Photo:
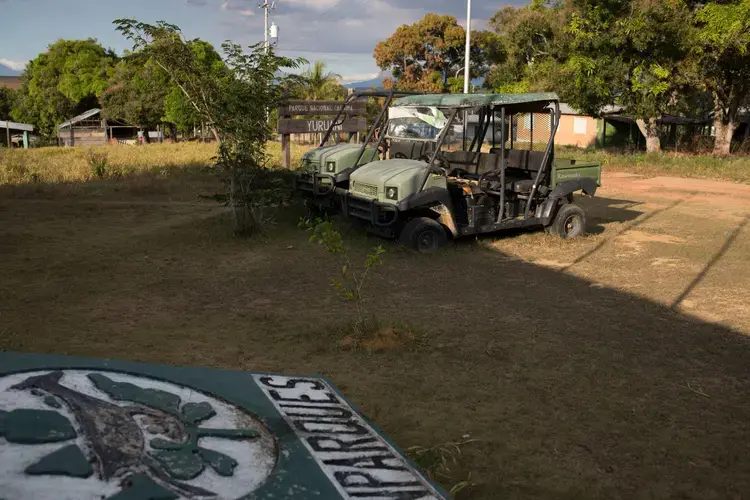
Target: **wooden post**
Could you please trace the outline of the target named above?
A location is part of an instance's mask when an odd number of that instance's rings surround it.
[[[70,142],[69,146],[72,147],[74,146],[74,133],[73,126],[71,123],[70,128]]]
[[[24,131],[23,134],[23,145],[24,149],[28,149],[29,147],[29,138],[28,131]]]
[[[290,134],[282,134],[281,138],[282,156],[282,165],[284,169],[291,169],[291,159]]]
[[[11,143],[10,132],[9,123],[10,122],[6,121],[6,139],[7,143],[6,144],[8,148],[11,148]]]

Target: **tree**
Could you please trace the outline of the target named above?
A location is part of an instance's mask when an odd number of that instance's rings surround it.
[[[636,123],[646,138],[648,152],[660,151],[657,123],[662,115],[677,106],[683,82],[673,76],[679,73],[689,48],[692,20],[689,6],[685,0],[668,0],[657,2],[650,0],[570,0],[573,10],[566,29],[570,37],[570,54],[561,69],[560,82],[568,82],[563,91],[567,101],[579,109],[598,116],[603,105],[616,103],[625,106],[625,112],[636,118]]]
[[[104,117],[110,120],[121,120],[130,125],[154,128],[163,121],[165,108],[165,98],[171,87],[168,75],[152,61],[148,61],[144,64],[131,60],[126,59],[119,62],[115,67],[109,83],[109,87],[103,94],[101,100]]]
[[[174,125],[178,131],[184,134],[190,133],[197,127],[201,125],[201,116],[191,104],[179,87],[172,85],[169,92],[165,97],[164,110],[165,114],[164,118],[166,122]]]
[[[391,71],[395,79],[386,83],[386,87],[397,87],[403,89],[416,89],[435,92],[445,91],[449,78],[458,78],[464,67],[466,31],[457,22],[456,17],[445,15],[427,14],[422,20],[412,25],[401,25],[392,36],[377,44],[373,55],[381,69]],[[498,42],[497,38],[492,32],[476,31],[472,33],[471,51],[472,55],[471,78],[484,76],[489,66],[488,60],[495,55]]]
[[[98,100],[108,85],[108,74],[118,58],[113,52],[105,49],[94,39],[85,40],[60,40],[49,46],[47,51],[36,58],[27,65],[22,76],[22,86],[18,103],[12,113],[13,119],[34,124],[42,135],[52,135],[57,124],[79,113],[98,106]]]
[[[0,119],[5,120],[10,119],[11,111],[15,103],[17,95],[16,92],[6,87],[0,87]]]
[[[123,120],[130,124],[153,128],[162,123],[174,124],[181,132],[188,132],[201,121],[195,109],[187,102],[183,93],[170,79],[169,74],[145,51],[129,54],[114,67],[109,83],[109,87],[104,93],[101,99],[105,118]],[[200,71],[209,74],[215,74],[219,77],[226,73],[226,67],[221,57],[210,43],[199,40],[191,40],[186,43]]]
[[[341,76],[335,73],[326,71],[326,64],[321,61],[315,61],[312,66],[309,66],[302,74],[303,81],[301,86],[298,90],[301,98],[313,100],[321,100],[342,98],[345,93],[343,86],[339,83]]]
[[[715,154],[726,155],[730,153],[731,141],[737,126],[737,118],[741,107],[750,105],[750,0],[734,0],[727,3],[708,3],[696,12],[697,43],[693,47],[689,76],[697,87],[710,93],[714,101]]]
[[[491,68],[485,82],[485,86],[498,92],[526,92],[532,90],[549,90],[548,76],[556,62],[564,60],[567,55],[567,46],[565,42],[565,11],[558,5],[549,6],[542,2],[535,1],[529,6],[523,8],[505,7],[490,18],[490,27],[498,34],[500,50],[494,58],[498,63]]]
[[[267,167],[266,143],[272,135],[266,114],[280,103],[286,83],[297,82],[298,78],[277,76],[283,68],[295,69],[304,61],[275,56],[272,49],[266,50],[261,43],[250,46],[247,54],[239,45],[228,42],[223,44],[224,60],[222,69],[216,64],[216,71],[206,72],[189,41],[184,38],[178,26],[160,21],[153,25],[130,19],[115,20],[116,29],[133,43],[134,52],[141,52],[149,57],[170,76],[172,83],[177,86],[202,120],[210,125],[218,144],[215,168],[227,187],[227,193],[216,197],[231,206],[237,234],[252,234],[263,229],[265,209],[279,202],[280,188],[273,180]]]

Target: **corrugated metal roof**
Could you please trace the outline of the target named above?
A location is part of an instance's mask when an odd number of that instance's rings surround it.
[[[488,106],[504,106],[530,104],[539,103],[543,109],[550,102],[559,101],[558,96],[554,93],[527,93],[525,94],[432,94],[403,97],[394,102],[394,106],[431,106],[445,108],[466,108]]]
[[[94,108],[83,113],[59,125],[58,129],[60,130],[64,128],[68,127],[74,124],[95,116],[101,112],[101,109],[97,108]]]
[[[0,121],[0,132],[5,129],[18,130],[30,132],[33,132],[34,128],[32,125],[28,124],[19,123],[6,121]]]

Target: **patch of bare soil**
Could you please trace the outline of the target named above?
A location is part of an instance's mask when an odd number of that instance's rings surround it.
[[[750,185],[723,181],[689,178],[667,177],[654,177],[644,178],[638,175],[616,172],[603,174],[603,183],[605,190],[653,195],[664,198],[683,198],[691,195],[707,201],[712,197],[716,203],[720,197],[722,203],[744,206],[750,206]]]

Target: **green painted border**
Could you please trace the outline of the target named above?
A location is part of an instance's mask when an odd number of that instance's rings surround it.
[[[268,481],[256,490],[238,500],[261,500],[267,498],[289,498],[289,492],[305,493],[305,497],[315,497],[323,499],[341,498],[339,493],[294,431],[253,379],[254,375],[268,376],[281,375],[287,377],[312,378],[325,382],[332,391],[347,404],[427,482],[444,498],[450,498],[449,494],[423,473],[417,465],[370,419],[354,404],[336,388],[335,384],[327,378],[314,375],[284,374],[265,372],[250,372],[202,367],[183,367],[118,360],[88,358],[63,355],[20,353],[8,351],[0,351],[0,376],[15,373],[44,370],[60,370],[91,369],[118,372],[138,376],[143,376],[187,386],[242,408],[253,414],[263,422],[276,437],[278,450],[276,466]],[[298,470],[315,470],[316,474],[312,476],[297,474]]]

